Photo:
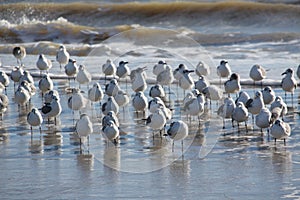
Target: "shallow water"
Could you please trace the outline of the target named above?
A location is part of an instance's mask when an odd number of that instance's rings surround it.
[[[145,126],[141,119],[145,117],[141,113],[137,116],[130,103],[119,115],[122,133],[120,142],[116,147],[112,143],[107,144],[101,133],[101,115],[98,102],[91,107],[89,103],[81,112],[87,112],[93,120],[94,132],[90,137],[90,142],[84,141],[83,152],[80,153],[79,139],[74,132],[74,125],[79,116],[75,111],[74,117],[72,111],[67,106],[67,95],[68,81],[64,79],[55,79],[55,88],[60,92],[63,111],[59,118],[56,126],[52,123],[43,123],[41,135],[36,127],[32,136],[30,132],[30,127],[26,122],[26,116],[31,106],[42,107],[42,100],[39,93],[34,96],[28,108],[22,107],[18,112],[18,107],[13,100],[13,82],[8,88],[7,94],[10,100],[8,111],[4,115],[1,122],[0,139],[0,167],[2,171],[0,178],[1,185],[0,190],[3,199],[64,199],[127,198],[194,199],[202,198],[209,199],[239,199],[245,197],[249,199],[262,197],[267,199],[288,198],[292,199],[299,198],[299,165],[300,161],[298,100],[299,90],[296,91],[294,108],[290,110],[285,120],[290,123],[293,131],[285,147],[280,140],[275,146],[272,138],[268,138],[266,131],[262,137],[260,130],[255,127],[252,131],[251,117],[248,122],[249,133],[242,127],[239,133],[237,128],[231,128],[229,120],[226,124],[226,129],[222,130],[222,121],[216,117],[216,103],[212,101],[212,109],[202,116],[200,125],[195,119],[190,122],[186,117],[180,113],[178,99],[182,99],[183,91],[177,92],[176,84],[172,85],[172,104],[175,110],[174,119],[182,119],[189,123],[189,136],[184,142],[184,155],[181,156],[181,142],[175,142],[174,153],[171,149],[171,141],[165,138],[161,139],[156,135],[153,140],[151,129]],[[27,55],[28,69],[36,72],[34,64],[36,59],[35,55]],[[59,75],[59,67],[55,62],[51,73]],[[253,87],[243,86],[243,89],[253,94]],[[285,95],[280,88],[275,88],[276,95]],[[82,85],[83,96],[87,95],[87,87]],[[77,57],[78,62],[84,62],[85,57]],[[77,83],[71,81],[71,87],[78,87]],[[90,67],[89,70],[97,72],[98,68]],[[127,87],[128,94],[133,94],[132,89]],[[288,94],[287,102],[291,107],[291,100]],[[1,55],[9,60],[12,55]],[[126,85],[122,81],[121,87],[126,90]],[[150,87],[146,91],[147,96]],[[9,67],[3,68],[8,71]]]

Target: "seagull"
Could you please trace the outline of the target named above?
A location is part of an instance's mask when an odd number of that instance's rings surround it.
[[[80,65],[78,71],[77,75],[76,76],[76,80],[79,84],[79,88],[81,84],[87,84],[87,85],[91,82],[92,78],[91,74],[87,71],[85,66],[84,65]]]
[[[151,112],[149,113],[154,113],[161,105],[165,106],[165,105],[161,98],[157,97],[155,97],[149,101],[148,104],[148,110]]]
[[[39,126],[40,132],[41,134],[41,125],[43,121],[42,115],[41,115],[40,111],[36,108],[32,108],[32,110],[28,113],[27,117],[27,121],[28,123],[31,127],[31,134],[32,132],[32,126]]]
[[[194,82],[192,77],[191,77],[190,73],[194,72],[194,70],[184,70],[182,76],[179,80],[179,87],[180,87],[184,90],[188,90],[192,89],[193,85],[194,87]]]
[[[208,86],[202,90],[202,92],[205,96],[207,98],[211,100],[212,101],[217,101],[221,100],[223,95],[223,91],[217,86],[213,85],[210,85]]]
[[[218,108],[217,114],[223,118],[223,129],[225,129],[225,119],[232,119],[232,115],[234,110],[236,106],[235,103],[231,97],[227,97],[224,99],[224,103]],[[233,121],[232,122],[233,124]]]
[[[93,125],[88,115],[86,114],[82,114],[81,113],[80,118],[76,123],[75,128],[76,132],[78,135],[80,139],[80,150],[81,152],[82,138],[83,137],[87,137],[88,139],[88,146],[89,144],[89,136],[93,131]]]
[[[283,100],[281,96],[277,96],[275,99],[275,100],[272,104],[271,103],[270,110],[273,114],[273,110],[276,108],[279,108],[280,109],[279,116],[280,118],[281,116],[283,120],[283,115],[284,117],[287,113],[288,109],[286,104]],[[277,110],[276,114],[278,112]]]
[[[34,85],[34,80],[32,76],[29,71],[26,70],[22,73],[24,74],[20,77],[19,82],[21,82],[25,80]]]
[[[188,135],[188,130],[189,132],[188,126],[184,121],[180,120],[179,120],[171,123],[169,129],[167,131],[168,136],[173,140],[172,147],[172,152],[174,152],[174,141],[181,141],[182,149],[182,154],[183,152],[183,141]]]
[[[21,86],[20,88],[19,86],[15,93],[14,99],[15,101],[19,106],[22,105],[27,104],[25,103],[29,102],[31,95],[30,97],[29,91],[25,89],[25,88]]]
[[[56,56],[56,60],[60,65],[60,70],[62,67],[62,65],[66,65],[69,61],[70,56],[64,45],[61,45],[58,50]]]
[[[119,121],[117,117],[117,116],[114,111],[109,111],[102,119],[102,126],[107,126],[109,121],[113,121],[118,128],[120,126]]]
[[[257,91],[255,94],[254,98],[253,99],[249,99],[246,103],[245,105],[246,107],[252,115],[256,115],[259,114],[259,113],[264,106],[265,106],[263,101],[262,94],[260,91]]]
[[[144,94],[143,92],[136,92],[132,100],[132,104],[134,108],[137,112],[140,111],[145,112],[148,106],[148,102],[147,98]]]
[[[227,78],[231,73],[231,69],[229,63],[228,65],[228,61],[224,60],[222,60],[221,59],[220,64],[217,68],[217,74],[220,78],[220,86],[221,84],[221,78]]]
[[[106,63],[102,65],[102,72],[104,73],[105,77],[105,83],[106,81],[106,77],[109,76],[115,76],[116,71],[116,67],[114,63],[113,63],[111,59],[107,59]]]
[[[198,77],[203,76],[208,76],[210,74],[210,70],[209,66],[205,63],[201,61],[200,60],[196,67],[195,71],[196,75],[200,76]]]
[[[238,102],[242,102],[245,106],[246,104],[246,103],[250,98],[249,94],[245,91],[241,91],[240,90],[239,95],[235,102],[237,104]]]
[[[153,74],[157,76],[162,72],[166,70],[167,63],[165,61],[161,60],[156,64],[154,65],[153,70]]]
[[[187,66],[183,64],[179,64],[179,65],[173,72],[174,78],[179,81],[182,76],[183,76],[183,72],[187,70],[188,70]]]
[[[38,84],[39,88],[42,92],[42,97],[43,95],[43,94],[51,90],[53,90],[54,85],[53,82],[48,74],[46,74],[42,77],[44,78],[41,78]]]
[[[85,101],[84,98],[79,89],[75,88],[72,88],[72,95],[69,97],[68,102],[68,107],[74,111],[74,110],[78,110],[82,109],[85,105]]]
[[[46,71],[48,74],[48,72],[52,67],[52,63],[50,59],[47,59],[45,55],[44,54],[40,54],[38,59],[36,63],[37,68],[40,70],[40,75],[42,71]]]
[[[18,66],[15,66],[12,70],[10,75],[11,81],[12,79],[14,83],[14,87],[15,89],[15,84],[19,82],[20,78],[23,76],[24,72],[23,68]]]
[[[117,115],[119,112],[119,106],[115,100],[114,97],[108,97],[107,101],[104,103],[103,103],[102,107],[102,111],[105,116],[109,111],[114,111]]]
[[[279,119],[280,120],[276,120],[274,124],[271,126],[270,130],[270,134],[274,137],[275,143],[276,145],[276,140],[279,139],[283,139],[284,141],[284,146],[286,143],[286,138],[290,136],[291,134],[291,129],[289,124]]]
[[[185,114],[193,116],[198,116],[199,122],[200,124],[200,118],[199,118],[202,113],[203,115],[204,109],[204,103],[205,105],[204,95],[201,93],[200,93],[196,96],[192,97],[189,101],[184,104],[183,110]]]
[[[77,75],[78,71],[78,67],[76,61],[77,60],[69,59],[69,62],[65,65],[64,69],[65,67],[65,74],[68,76],[69,82],[70,85],[70,77],[75,77]]]
[[[105,94],[109,96],[115,96],[118,92],[120,89],[120,87],[117,80],[115,79],[111,79],[109,83],[107,85],[106,83],[105,90]]]
[[[120,107],[124,107],[129,103],[130,99],[128,95],[125,91],[120,89],[116,95],[114,97],[116,101],[119,106]]]
[[[161,109],[157,109],[155,112],[155,113],[149,115],[147,119],[146,120],[146,125],[152,128],[153,130],[154,131],[158,131],[162,132],[161,131],[165,126],[167,121],[163,112]],[[153,133],[153,138],[154,136],[154,132]]]
[[[293,69],[289,68],[283,73],[281,74],[286,76],[282,79],[281,84],[282,89],[285,91],[285,100],[286,98],[286,92],[291,92],[292,104],[293,106],[293,96],[294,90],[295,90],[297,86],[297,82],[295,78],[294,77],[294,73]]]
[[[165,93],[163,87],[159,84],[155,84],[157,85],[153,85],[150,89],[149,92],[149,96],[153,98],[158,97],[162,99],[166,98],[165,97]]]
[[[26,80],[24,80],[21,82],[20,83],[19,87],[23,87],[25,89],[29,92],[30,97],[34,96],[36,92],[36,86],[35,88],[34,84],[31,83]]]
[[[0,116],[2,121],[3,119],[3,113],[5,113],[7,109],[9,101],[7,96],[3,94],[0,94]]]
[[[262,81],[265,77],[266,79],[266,73],[265,69],[260,65],[256,64],[254,65],[253,65],[250,71],[249,75],[250,77],[254,82],[253,84],[255,88],[255,83],[256,81]],[[262,86],[262,82],[261,82],[261,86]]]
[[[247,132],[247,125],[248,115],[248,111],[244,104],[242,102],[238,102],[236,105],[236,106],[233,111],[232,115],[232,119],[237,122],[238,128],[239,130],[239,123],[241,122],[245,122],[245,127]]]
[[[146,72],[145,74],[146,67],[140,67],[132,71],[130,75],[130,78],[132,82],[132,89],[134,92],[138,92],[141,91],[141,92],[145,91],[147,87],[146,78]]]
[[[49,122],[50,118],[54,118],[55,122],[55,126],[56,124],[56,117],[59,116],[62,111],[62,108],[59,100],[55,95],[54,97],[53,95],[52,100],[50,103],[44,103],[44,105],[41,109],[43,116],[48,118],[48,120]]]
[[[271,124],[271,120],[272,114],[266,107],[263,107],[259,113],[260,114],[256,115],[255,122],[257,126],[261,129],[261,132],[263,132],[262,130],[265,128],[269,128]]]
[[[233,73],[233,75],[232,73],[229,80],[227,80],[224,84],[226,94],[227,92],[229,97],[230,95],[230,93],[236,93],[240,91],[241,89],[240,81],[240,77],[237,73]]]
[[[274,90],[269,86],[265,87],[262,91],[263,99],[265,105],[266,105],[270,104],[274,102],[276,96]]]
[[[0,71],[0,83],[2,83],[3,84],[5,88],[5,92],[7,93],[7,88],[9,85],[10,81],[8,76],[4,71]]]
[[[93,102],[99,102],[103,99],[104,95],[104,94],[99,83],[94,83],[92,89],[91,87],[88,91],[88,99]]]
[[[170,85],[173,83],[174,79],[173,73],[172,69],[170,65],[166,65],[165,70],[158,74],[156,78],[157,83],[163,86],[164,85],[168,86],[169,90],[169,101],[171,100],[170,97],[171,92]]]
[[[195,89],[196,89],[201,92],[202,92],[202,90],[210,85],[209,81],[204,77],[206,76],[200,75],[198,81],[195,82]]]
[[[56,97],[56,98],[59,102],[60,98],[59,94],[57,90],[52,90],[54,89],[47,91],[44,95],[44,103],[51,103],[54,97]]]
[[[129,63],[126,61],[121,61],[120,60],[119,65],[116,70],[116,75],[120,78],[126,78],[130,73],[130,69],[127,64]]]
[[[25,47],[21,46],[16,46],[18,47],[14,47],[13,50],[13,54],[14,56],[17,60],[17,64],[19,64],[22,66],[23,65],[22,61],[26,56],[26,51]],[[19,62],[20,60],[20,63]]]
[[[105,126],[103,126],[102,131],[107,139],[114,142],[114,144],[117,144],[119,137],[119,129],[116,125],[111,119],[110,122],[109,120]]]

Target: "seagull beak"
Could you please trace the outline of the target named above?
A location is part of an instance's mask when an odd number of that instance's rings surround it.
[[[282,75],[284,75],[288,73],[286,71],[281,74]]]

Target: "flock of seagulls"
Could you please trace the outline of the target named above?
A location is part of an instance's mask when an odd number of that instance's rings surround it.
[[[139,67],[131,70],[127,61],[120,61],[117,67],[109,58],[102,66],[102,71],[105,77],[105,86],[95,81],[90,89],[89,85],[92,80],[92,76],[84,65],[77,65],[76,60],[72,59],[65,46],[61,45],[57,52],[56,60],[59,64],[61,70],[63,67],[69,79],[75,79],[79,84],[79,88],[71,88],[71,94],[68,100],[68,107],[73,112],[78,111],[81,117],[76,122],[75,129],[80,139],[88,136],[94,131],[92,121],[87,114],[80,112],[88,102],[92,104],[99,102],[103,116],[101,121],[103,135],[114,144],[118,143],[120,136],[120,124],[118,118],[121,108],[131,103],[136,113],[142,113],[142,119],[153,131],[153,138],[158,132],[161,137],[168,137],[173,141],[183,141],[188,135],[189,129],[188,122],[181,120],[173,120],[174,111],[167,103],[167,94],[171,93],[170,85],[177,81],[177,87],[182,89],[184,93],[181,108],[182,113],[190,118],[195,117],[197,122],[201,123],[200,117],[212,101],[224,101],[218,108],[217,113],[223,120],[223,128],[225,129],[225,120],[230,119],[233,127],[238,126],[238,131],[241,123],[245,123],[246,132],[248,129],[247,123],[250,115],[256,126],[262,130],[266,128],[275,141],[281,139],[285,140],[291,133],[290,125],[284,121],[284,117],[287,113],[287,106],[282,97],[276,95],[271,86],[266,86],[263,90],[256,90],[253,97],[241,88],[240,75],[232,72],[228,61],[222,60],[217,68],[217,74],[220,78],[220,85],[213,85],[207,80],[211,70],[208,65],[200,61],[194,69],[190,69],[183,63],[174,69],[162,59],[153,66],[152,72],[156,78],[156,83],[149,90],[149,94],[144,94],[148,86],[146,76],[147,67]],[[42,93],[43,105],[40,109],[35,107],[27,114],[27,121],[31,128],[37,126],[41,129],[42,122],[53,120],[55,124],[63,109],[60,102],[60,95],[55,89],[49,73],[52,67],[52,61],[41,53],[35,65],[40,72],[41,76],[36,89],[34,80],[29,72],[24,67],[23,61],[26,55],[25,47],[20,46],[13,49],[13,54],[17,60],[18,65],[13,68],[9,77],[5,72],[0,71],[0,89],[4,90],[9,84],[11,79],[14,83],[14,100],[19,106],[26,106],[32,97],[38,92]],[[293,94],[297,86],[293,69],[289,68],[283,72],[283,78],[281,84],[283,91]],[[262,81],[266,76],[266,71],[261,65],[254,65],[251,69],[249,75],[253,82]],[[1,93],[0,98],[0,109],[1,117],[8,105],[8,99],[6,95]],[[81,86],[87,83],[87,98],[83,97]],[[129,96],[127,92],[127,78],[129,79],[133,95]],[[119,79],[126,79],[126,91],[121,89]],[[198,75],[198,80],[193,80],[192,73]],[[299,68],[296,75],[300,75]],[[169,101],[172,99],[169,94]]]

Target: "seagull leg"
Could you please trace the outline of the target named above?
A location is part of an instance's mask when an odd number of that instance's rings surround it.
[[[286,146],[286,139],[284,137],[284,146]]]
[[[172,152],[174,152],[174,141],[173,139],[172,146]]]

